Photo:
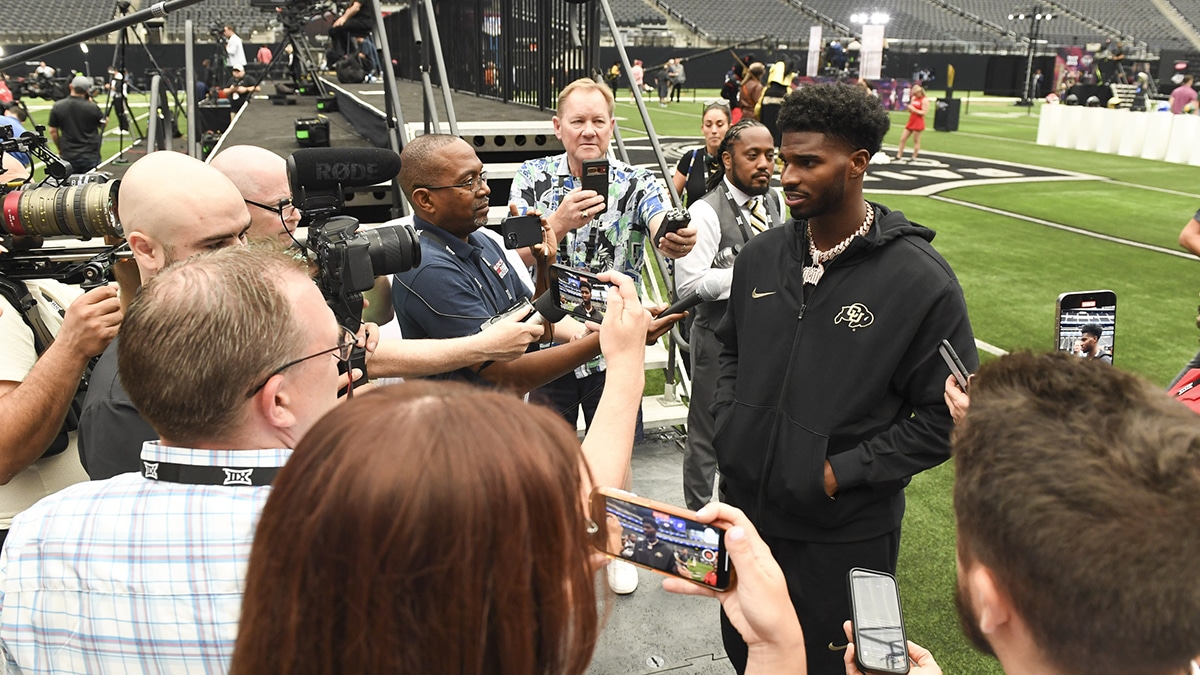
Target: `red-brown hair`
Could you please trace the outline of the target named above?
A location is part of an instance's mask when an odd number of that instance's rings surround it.
[[[233,673],[417,673],[576,674],[586,671],[599,631],[584,504],[580,498],[582,455],[575,433],[552,412],[505,395],[457,384],[418,382],[375,390],[335,409],[310,430],[276,480],[259,525],[251,557],[240,629],[232,666]]]

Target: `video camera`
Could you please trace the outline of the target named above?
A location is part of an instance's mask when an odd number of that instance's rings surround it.
[[[83,240],[105,235],[124,238],[123,231],[117,219],[117,198],[120,181],[108,181],[108,174],[71,175],[73,167],[48,149],[42,126],[15,139],[11,127],[0,126],[0,158],[6,153],[28,153],[45,163],[47,179],[35,187],[28,187],[28,177],[0,184],[0,238],[11,253],[0,256],[0,277],[16,280],[29,279],[53,279],[87,288],[102,285],[112,278],[112,265],[121,247],[82,247],[42,249],[42,239],[71,237]]]
[[[220,22],[214,20],[209,22],[207,29],[211,37],[219,44],[223,45],[228,41],[224,33],[224,25]]]
[[[356,331],[360,325],[363,306],[362,293],[374,287],[376,277],[407,271],[420,265],[421,251],[417,233],[410,224],[359,229],[359,221],[351,217],[338,215],[343,207],[343,187],[373,185],[393,179],[400,170],[399,156],[390,150],[371,148],[308,148],[296,151],[287,159],[287,172],[293,203],[301,212],[308,223],[307,249],[309,257],[317,267],[317,284],[341,325]],[[361,351],[356,348],[351,365],[367,372],[362,364]]]

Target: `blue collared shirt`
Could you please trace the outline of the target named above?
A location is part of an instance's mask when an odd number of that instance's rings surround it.
[[[414,225],[421,233],[422,258],[419,267],[396,275],[392,289],[395,312],[405,338],[451,338],[477,334],[487,320],[509,308],[522,298],[530,298],[529,292],[508,263],[503,250],[495,241],[477,232],[470,234],[466,242],[443,229],[419,218],[414,218]]]
[[[245,575],[255,529],[270,487],[191,485],[148,480],[139,473],[126,473],[110,479],[77,484],[43,499],[15,518],[0,558],[0,640],[10,673],[45,672],[77,674],[139,672],[224,673],[228,668],[236,637]],[[168,447],[148,441],[142,448],[142,461],[207,466],[244,467],[281,467],[292,454],[289,449],[215,451]]]

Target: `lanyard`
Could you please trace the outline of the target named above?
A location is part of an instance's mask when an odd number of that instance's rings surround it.
[[[239,486],[269,486],[279,471],[280,467],[231,467],[186,465],[164,462],[151,462],[143,460],[142,475],[149,480],[194,485]]]
[[[744,237],[744,244],[755,234],[745,221],[742,214],[742,209],[736,202],[728,186],[722,182],[722,189],[726,199],[734,214],[735,220]],[[775,224],[772,222],[767,222],[769,227]],[[768,212],[768,219],[773,220]]]
[[[588,228],[588,236],[584,243],[585,249],[585,262],[590,270],[595,251],[598,233],[600,228],[595,225],[595,219],[582,226]],[[559,244],[559,258],[570,265],[570,251],[577,247],[578,229],[571,229]],[[565,178],[558,171],[557,163],[553,168],[556,175],[556,187],[552,194],[551,210],[557,211],[561,198],[565,193]],[[575,177],[571,177],[573,182]]]
[[[494,265],[485,258],[481,249],[478,254],[480,260],[490,271],[507,297],[508,303],[501,307],[489,289],[490,284],[485,285],[476,275],[473,266],[467,266],[454,250],[436,233],[430,230],[422,229],[419,234],[431,237],[440,244],[445,247],[451,258],[476,284],[481,291],[481,295],[487,299],[492,308],[493,315],[497,314],[511,306],[516,302],[515,298]]]

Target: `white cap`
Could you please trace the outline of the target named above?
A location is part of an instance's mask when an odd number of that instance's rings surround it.
[[[76,89],[89,90],[94,84],[93,79],[82,75],[77,75],[71,82],[72,89]]]

